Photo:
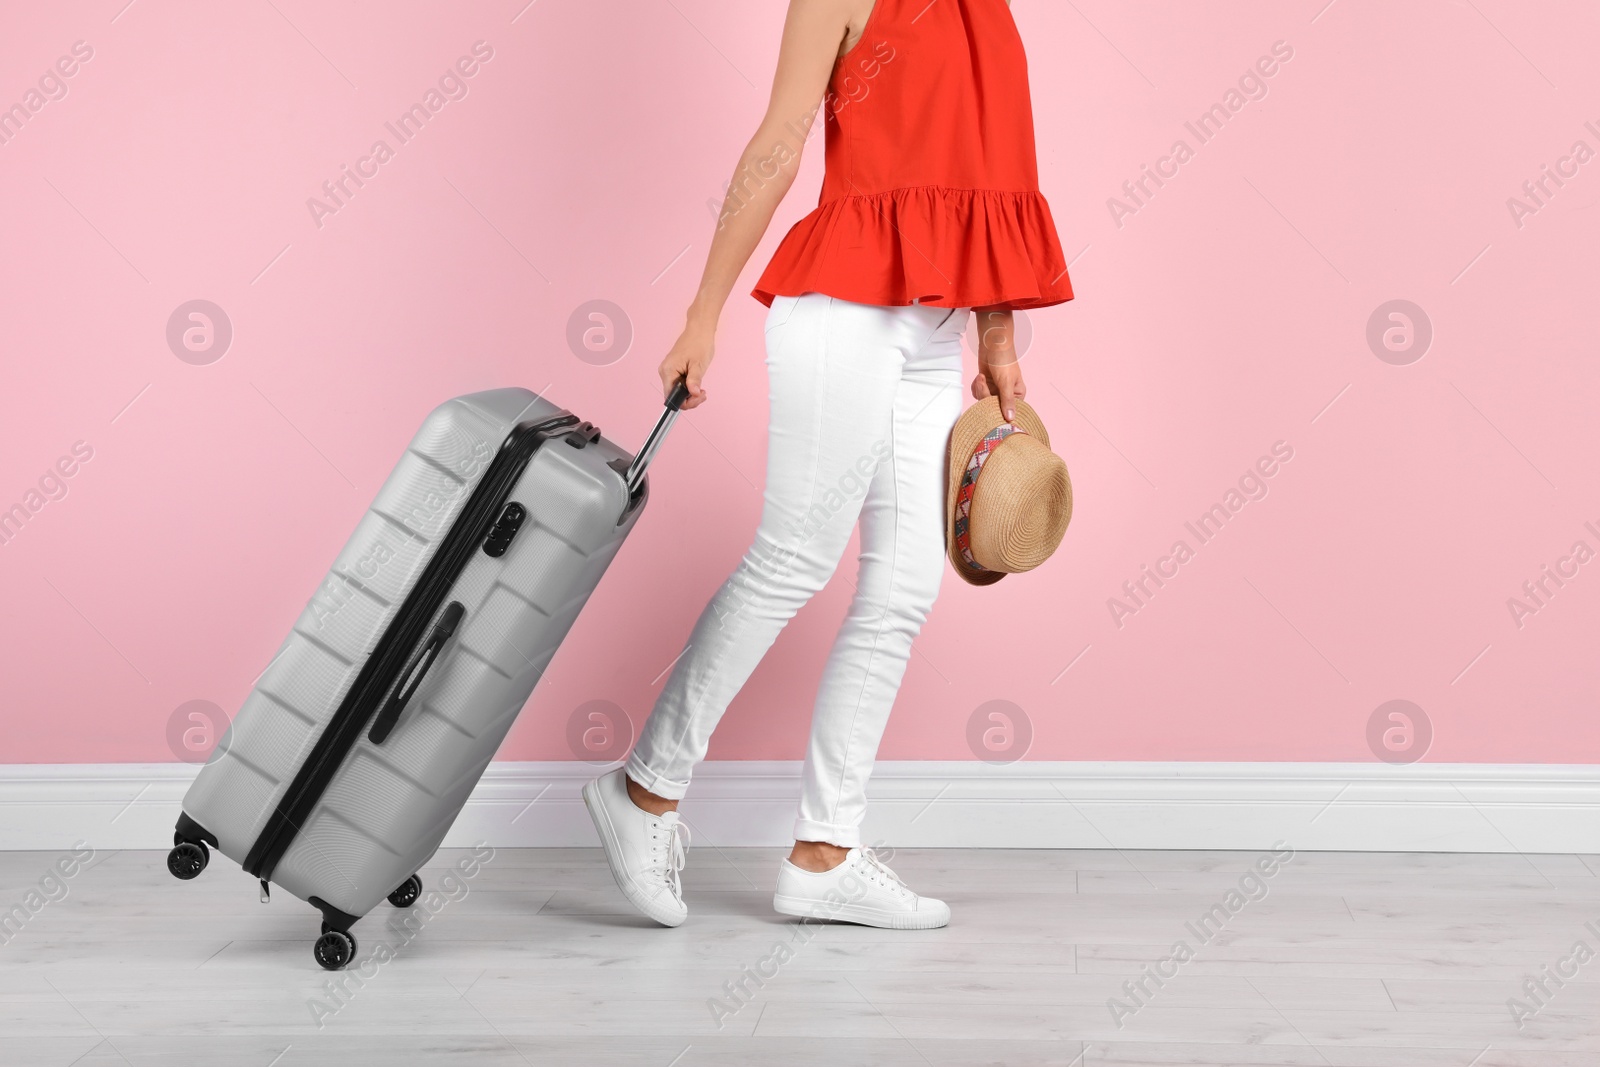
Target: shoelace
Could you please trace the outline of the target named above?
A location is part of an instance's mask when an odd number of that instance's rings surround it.
[[[871,847],[861,846],[857,852],[864,862],[865,868],[870,877],[895,893],[913,894],[906,884],[877,854]]]
[[[682,894],[680,872],[686,866],[687,852],[691,837],[689,829],[673,811],[659,819],[659,826],[664,828],[667,839],[664,850],[658,837],[652,851],[665,851],[665,856],[658,864],[657,873],[672,892],[674,897],[681,901]]]

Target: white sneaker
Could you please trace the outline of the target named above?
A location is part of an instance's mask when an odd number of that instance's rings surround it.
[[[918,896],[868,848],[851,849],[842,863],[827,872],[817,873],[804,870],[785,859],[781,864],[773,906],[779,913],[807,918],[841,921],[889,929],[930,929],[943,927],[949,923],[950,909],[942,900]]]
[[[690,833],[675,811],[657,817],[639,808],[628,795],[624,771],[619,769],[590,782],[582,790],[583,799],[600,836],[611,873],[627,900],[646,916],[665,926],[675,927],[683,923],[688,913],[682,897],[679,873],[685,865]]]

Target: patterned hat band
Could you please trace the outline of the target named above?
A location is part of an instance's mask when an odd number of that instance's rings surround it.
[[[1003,442],[1014,435],[1027,436],[1026,432],[1009,423],[1001,423],[986,433],[976,446],[966,464],[958,490],[954,522],[955,544],[964,562],[973,569],[980,571],[988,570],[975,560],[970,547],[970,511],[979,475],[988,459]]]

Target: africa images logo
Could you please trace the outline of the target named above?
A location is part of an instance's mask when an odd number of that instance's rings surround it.
[[[71,446],[70,455],[62,455],[38,479],[35,487],[31,487],[23,493],[19,501],[9,506],[0,505],[0,545],[8,545],[21,531],[49,502],[63,499],[69,492],[68,480],[81,470],[81,466],[89,461],[95,454],[92,446],[84,440],[78,440]]]
[[[392,122],[384,122],[384,128],[395,138],[395,147],[381,137],[370,146],[369,153],[356,159],[354,167],[341,163],[339,177],[324,182],[322,188],[325,199],[314,196],[305,201],[313,222],[320,231],[326,216],[338,214],[367,182],[379,175],[380,167],[395,158],[397,147],[408,143],[450,102],[465,99],[469,92],[469,82],[494,55],[494,50],[487,42],[480,40],[473,44],[470,56],[462,56],[438,78],[437,85],[428,87],[419,102],[413,103]]]
[[[1184,530],[1193,537],[1195,544],[1182,537],[1175,540],[1168,553],[1155,560],[1153,568],[1150,564],[1142,564],[1138,577],[1123,581],[1122,596],[1108,597],[1106,603],[1112,621],[1119,631],[1125,626],[1127,618],[1146,608],[1159,590],[1181,573],[1181,568],[1195,558],[1199,548],[1209,543],[1251,502],[1265,499],[1270,493],[1269,481],[1294,457],[1294,449],[1287,441],[1279,440],[1272,445],[1270,453],[1261,455],[1223,494],[1221,498],[1193,520],[1184,522]]]
[[[1223,94],[1220,100],[1205,110],[1193,121],[1184,121],[1184,129],[1196,140],[1193,146],[1183,137],[1176,139],[1166,155],[1159,157],[1153,164],[1141,164],[1139,176],[1124,182],[1122,188],[1123,198],[1114,196],[1107,199],[1106,204],[1112,222],[1119,230],[1124,227],[1126,217],[1134,215],[1149,204],[1159,190],[1180,174],[1181,168],[1195,158],[1198,149],[1219,135],[1227,124],[1251,102],[1265,99],[1270,91],[1269,82],[1294,56],[1294,48],[1284,40],[1273,42],[1270,55],[1261,55]]]
[[[47,104],[64,99],[69,93],[68,79],[74,77],[95,54],[93,47],[82,39],[71,45],[71,55],[62,55],[37,80],[36,87],[29,87],[18,101],[8,106],[0,105],[0,145],[9,144],[36,115],[43,111]]]

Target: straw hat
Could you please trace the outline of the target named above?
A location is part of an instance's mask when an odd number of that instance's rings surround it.
[[[1066,463],[1051,451],[1047,432],[1034,410],[1022,400],[1015,401],[1015,421],[1008,425],[1000,414],[998,398],[988,397],[971,405],[958,419],[951,433],[947,464],[947,553],[958,574],[970,584],[987,585],[1000,580],[1007,573],[1027,572],[1047,559],[1059,545],[1070,521],[1074,501]]]

